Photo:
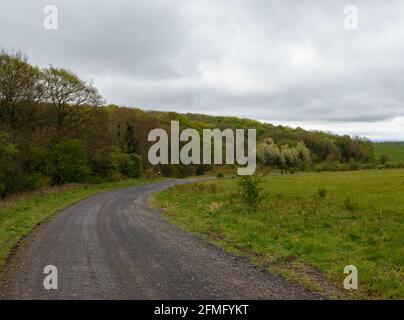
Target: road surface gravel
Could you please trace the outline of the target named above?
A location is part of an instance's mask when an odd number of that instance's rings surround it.
[[[161,182],[153,183],[100,193],[77,203],[61,211],[48,221],[37,227],[35,231],[24,240],[25,244],[18,249],[6,273],[5,279],[0,286],[0,298],[5,299],[320,299],[320,295],[252,266],[246,259],[237,257],[199,239],[164,220],[158,210],[150,208],[147,200],[153,192],[178,184],[190,182],[193,180],[169,180]],[[55,265],[58,271],[58,290],[46,290],[43,285],[44,269],[46,265]]]

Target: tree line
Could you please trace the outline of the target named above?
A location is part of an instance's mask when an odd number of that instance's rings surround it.
[[[106,104],[103,98],[91,81],[86,81],[70,70],[53,66],[40,68],[29,63],[27,56],[21,53],[10,53],[3,50],[0,54],[0,195],[3,197],[11,193],[21,192],[55,184],[83,182],[99,182],[159,174],[179,177],[201,174],[213,168],[209,165],[171,165],[151,166],[146,159],[150,144],[147,139],[149,131],[155,128],[170,129],[170,120],[179,120],[182,128],[194,128],[201,132],[207,128],[231,129],[242,128],[257,128],[258,146],[258,158],[262,165],[283,168],[301,168],[309,171],[316,165],[327,163],[368,163],[373,161],[373,144],[364,139],[333,135],[328,133],[307,131],[300,128],[295,129],[234,117],[211,116],[200,114],[181,114],[173,112],[157,112]]]

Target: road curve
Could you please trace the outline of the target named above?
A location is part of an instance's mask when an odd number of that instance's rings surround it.
[[[0,287],[0,296],[4,299],[316,299],[321,297],[299,286],[290,283],[277,276],[271,275],[251,266],[247,261],[226,253],[169,223],[162,219],[159,212],[149,207],[147,201],[150,194],[163,188],[186,182],[182,180],[170,180],[101,193],[79,202],[63,210],[56,216],[37,228],[26,240],[26,244],[17,251],[12,268],[6,272],[6,279]],[[55,265],[58,271],[58,290],[46,290],[43,285],[44,269],[46,265]]]

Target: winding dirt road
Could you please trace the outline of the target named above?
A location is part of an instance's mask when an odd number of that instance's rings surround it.
[[[152,192],[187,181],[170,180],[101,193],[73,205],[63,210],[59,214],[42,225],[26,239],[26,243],[17,251],[12,268],[7,272],[5,281],[0,287],[0,296],[4,299],[318,299],[320,296],[275,276],[254,268],[246,261],[224,252],[169,223],[162,219],[159,212],[149,207],[146,201]],[[43,285],[44,269],[46,265],[55,265],[58,271],[58,290],[46,290]]]

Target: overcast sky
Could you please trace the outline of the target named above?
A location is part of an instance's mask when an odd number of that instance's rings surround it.
[[[318,0],[128,0],[86,0],[0,0],[0,47],[9,50],[21,50],[28,55],[32,63],[42,66],[51,64],[71,69],[84,78],[93,79],[101,94],[111,103],[148,109],[240,116],[276,123],[353,135],[362,135],[374,139],[404,140],[404,0],[364,0],[360,1]],[[46,30],[42,24],[46,16],[43,11],[47,5],[55,5],[58,10],[58,30]],[[358,30],[345,29],[345,5],[355,5],[358,10]]]

